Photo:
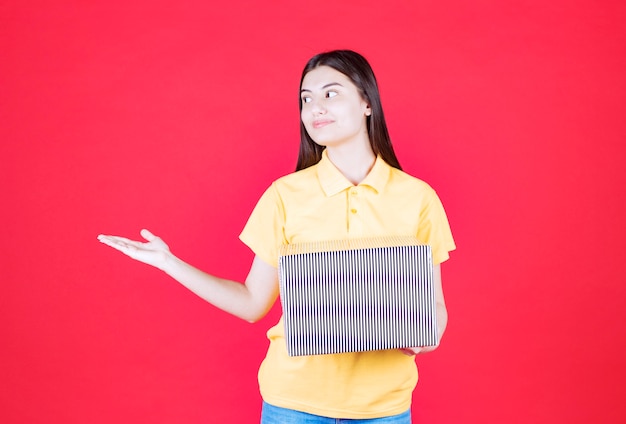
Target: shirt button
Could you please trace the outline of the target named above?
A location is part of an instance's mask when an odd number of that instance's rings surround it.
[[[357,210],[355,209],[351,209],[350,212],[354,214],[358,213],[357,212]]]
[[[359,193],[355,190],[353,190],[349,193],[352,195],[356,195]]]

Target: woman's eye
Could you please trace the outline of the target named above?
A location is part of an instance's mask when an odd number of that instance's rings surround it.
[[[326,97],[329,98],[335,97],[337,94],[338,93],[334,91],[330,91],[326,93]]]
[[[311,102],[311,98],[309,97],[302,97],[302,103],[309,103]]]

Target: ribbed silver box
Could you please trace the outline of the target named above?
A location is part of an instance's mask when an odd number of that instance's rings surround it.
[[[288,355],[295,356],[364,351],[435,345],[437,340],[436,306],[431,248],[412,237],[389,237],[284,245],[279,256],[279,280]]]

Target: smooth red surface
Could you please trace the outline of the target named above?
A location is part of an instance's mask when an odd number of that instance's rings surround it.
[[[167,423],[258,422],[260,403],[255,373],[267,347],[264,332],[278,319],[278,309],[254,326],[215,310],[154,269],[132,261],[96,242],[100,232],[134,236],[145,226],[165,238],[179,256],[225,278],[244,279],[253,255],[236,238],[258,197],[272,180],[294,169],[298,142],[298,86],[300,70],[312,54],[337,47],[360,50],[372,63],[379,80],[390,131],[404,169],[435,186],[447,209],[458,247],[442,270],[451,323],[439,351],[419,358],[420,380],[414,396],[414,419],[420,423],[625,423],[624,385],[626,377],[626,300],[623,239],[626,235],[625,187],[626,9],[620,1],[381,1],[255,2],[125,1],[65,2],[13,0],[0,3],[0,223],[0,281],[0,421],[4,423]]]

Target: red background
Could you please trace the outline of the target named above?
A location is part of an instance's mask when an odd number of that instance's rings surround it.
[[[7,423],[158,423],[257,422],[260,408],[256,372],[267,345],[264,333],[278,318],[278,309],[254,326],[214,309],[156,270],[130,260],[96,242],[100,232],[134,236],[145,226],[166,239],[175,253],[202,268],[227,278],[244,279],[253,256],[237,237],[258,197],[272,180],[294,170],[298,140],[298,85],[301,68],[312,54],[337,47],[362,51],[377,72],[390,131],[404,169],[435,186],[446,207],[458,247],[442,271],[451,324],[438,352],[416,358],[422,375],[414,396],[414,419],[420,423],[625,423],[624,384],[626,376],[626,289],[624,283],[625,152],[626,10],[621,1],[334,1],[303,2],[107,1],[73,2],[12,0],[0,3],[0,182],[1,186],[0,421]]]

